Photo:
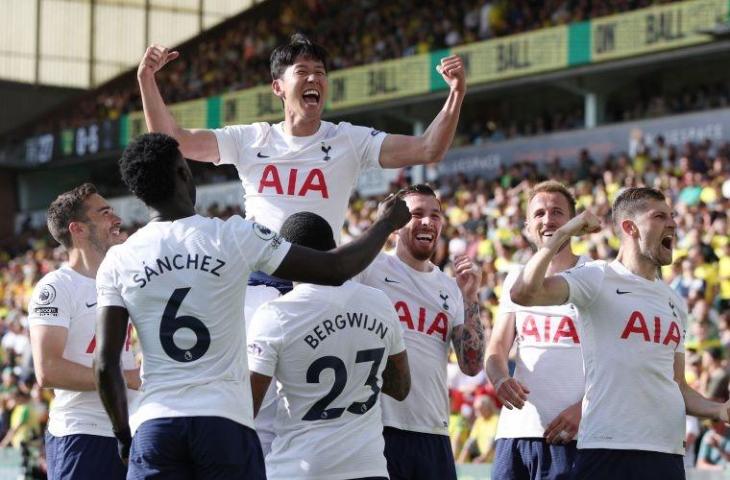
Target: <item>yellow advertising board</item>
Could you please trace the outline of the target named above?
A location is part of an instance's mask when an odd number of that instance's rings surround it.
[[[597,62],[697,44],[710,41],[712,37],[700,30],[712,29],[716,24],[727,21],[729,0],[692,0],[687,2],[679,2],[591,20],[591,61]]]
[[[452,53],[460,55],[466,64],[467,78],[470,83],[490,82],[520,76],[560,69],[568,66],[568,30],[567,26],[562,26],[466,45],[453,48]]]

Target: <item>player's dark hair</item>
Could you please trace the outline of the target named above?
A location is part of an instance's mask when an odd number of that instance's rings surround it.
[[[280,230],[280,234],[288,241],[295,244],[321,251],[327,251],[336,248],[336,245],[331,227],[327,221],[319,215],[309,212],[297,212],[288,217],[284,222]]]
[[[528,205],[538,193],[557,193],[563,195],[568,203],[570,211],[570,217],[574,217],[576,213],[576,202],[575,198],[565,185],[555,180],[548,180],[537,184],[529,191],[528,198]]]
[[[72,241],[69,229],[69,223],[76,221],[87,221],[88,219],[86,206],[84,204],[87,198],[97,193],[96,187],[90,183],[85,183],[75,188],[61,194],[51,203],[47,211],[47,226],[54,239],[67,249],[72,248]]]
[[[628,218],[633,219],[639,213],[643,212],[646,208],[648,202],[653,200],[665,202],[666,198],[662,192],[656,189],[647,187],[630,187],[622,191],[615,200],[612,207],[612,216],[615,227],[621,233],[620,222]]]
[[[125,149],[119,162],[121,176],[123,181],[134,195],[141,199],[146,205],[153,205],[168,199],[173,195],[175,186],[175,165],[181,154],[178,148],[179,144],[175,139],[167,135],[159,133],[151,133],[141,135],[132,141]]]
[[[415,194],[422,195],[430,196],[434,198],[438,201],[439,205],[439,209],[441,209],[441,203],[438,197],[433,189],[429,185],[425,184],[415,184],[404,188],[397,192],[397,195],[402,198],[406,197],[406,196]]]
[[[322,62],[326,71],[328,71],[328,55],[324,47],[312,42],[303,34],[298,33],[291,36],[289,43],[276,47],[271,54],[270,59],[270,71],[273,80],[281,78],[287,68],[295,63],[299,57]]]

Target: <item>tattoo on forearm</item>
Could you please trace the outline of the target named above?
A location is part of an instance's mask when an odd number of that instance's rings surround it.
[[[485,332],[479,314],[479,308],[477,302],[469,303],[465,303],[464,307],[465,313],[465,319],[464,324],[459,330],[454,337],[454,346],[461,368],[466,372],[478,372],[482,368],[484,359],[485,349]]]

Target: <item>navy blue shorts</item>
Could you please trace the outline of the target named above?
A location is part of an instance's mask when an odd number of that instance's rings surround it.
[[[548,444],[543,438],[503,438],[496,440],[495,453],[491,476],[492,480],[565,480],[569,479],[577,449],[575,440],[565,445],[558,445]]]
[[[131,480],[152,478],[173,480],[196,479],[214,480],[219,479],[266,480],[264,461],[260,443],[254,430],[228,419],[217,417],[178,417],[156,419],[145,421],[134,434],[131,451],[127,479]]]
[[[617,479],[626,480],[685,480],[685,473],[682,455],[638,450],[588,449],[580,449],[577,453],[571,478],[575,480],[613,480]]]
[[[106,480],[124,480],[128,470],[120,459],[117,449],[117,442],[115,438],[94,435],[78,434],[56,437],[46,431],[45,440],[45,446],[49,480],[68,480],[102,478]]]
[[[407,431],[390,427],[385,427],[383,433],[385,444],[385,454],[390,480],[457,480],[455,464],[449,438],[448,436]]]
[[[257,272],[253,272],[249,275],[248,284],[250,286],[264,285],[275,288],[283,295],[290,292],[293,288],[293,284],[291,281],[282,279],[258,271]]]

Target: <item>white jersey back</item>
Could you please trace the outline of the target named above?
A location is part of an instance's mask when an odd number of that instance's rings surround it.
[[[338,243],[351,195],[361,172],[371,168],[380,168],[379,159],[381,145],[386,135],[380,131],[343,122],[337,124],[321,121],[320,128],[314,135],[303,137],[287,135],[283,129],[283,124],[256,123],[249,125],[237,125],[214,130],[218,143],[221,164],[232,164],[237,168],[245,193],[246,217],[279,232],[284,220],[294,213],[302,211],[314,212],[326,219],[330,225]]]
[[[649,281],[632,273],[618,261],[611,262],[595,261],[565,271],[561,274],[569,284],[570,292],[569,301],[578,308],[581,320],[579,327],[585,367],[586,388],[578,437],[578,448],[633,449],[684,455],[685,404],[678,385],[673,379],[675,354],[683,353],[687,314],[683,302],[661,279]]]
[[[399,318],[408,354],[412,380],[410,393],[402,403],[388,397],[383,397],[383,425],[405,430],[424,433],[448,435],[449,404],[447,382],[447,368],[449,351],[453,328],[464,323],[463,297],[455,281],[435,266],[428,272],[418,272],[393,255],[381,253],[367,269],[356,278],[362,283],[382,290],[390,299]]]
[[[389,356],[402,352],[405,348],[396,315],[388,298],[380,291],[352,282],[347,282],[340,287],[327,287],[304,284],[297,285],[291,292],[261,307],[255,315],[250,327],[249,360],[252,371],[277,378],[280,398],[274,425],[276,434],[271,453],[266,457],[267,479],[299,479],[337,480],[361,477],[387,477],[380,403],[386,396],[379,394],[382,383],[382,374]]]
[[[62,327],[68,330],[63,358],[88,368],[92,367],[93,356],[96,346],[95,328],[96,316],[96,295],[95,280],[80,274],[65,264],[57,270],[46,274],[35,287],[28,309],[29,315],[28,319],[30,327],[42,325]],[[96,391],[83,392],[54,388],[55,399],[50,406],[48,432],[57,437],[75,434],[84,434],[113,437],[112,426]],[[134,356],[129,337],[131,326],[130,325],[122,355],[122,368],[127,370],[136,368]],[[134,391],[128,389],[128,401],[133,401],[136,395]]]
[[[517,355],[514,376],[531,391],[522,409],[501,409],[496,438],[542,438],[548,424],[566,408],[580,401],[584,392],[584,375],[578,328],[579,318],[577,310],[573,305],[525,307],[512,302],[509,292],[524,266],[520,266],[510,271],[503,284],[499,315],[513,313],[515,317],[515,337],[517,344]],[[581,265],[592,259],[580,256],[576,265]]]
[[[243,316],[244,293],[249,272],[259,270],[270,274],[277,268],[291,246],[269,229],[235,216],[226,221],[194,215],[174,222],[152,222],[136,232],[123,244],[110,249],[96,276],[99,306],[121,306],[126,308],[138,333],[143,355],[141,395],[130,409],[130,425],[134,431],[146,419],[187,416],[217,416],[227,418],[253,428],[250,387],[245,349],[245,326]]]

